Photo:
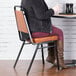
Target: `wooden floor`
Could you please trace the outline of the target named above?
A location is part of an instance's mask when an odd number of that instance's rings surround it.
[[[52,65],[51,64],[46,62],[44,67],[42,66],[42,62],[40,61],[34,61],[33,65],[29,74],[29,76],[76,76],[76,67],[72,67],[74,66],[67,68],[69,69],[65,69],[58,72],[56,68],[57,67],[52,67]],[[14,61],[12,60],[0,60],[0,76],[27,76],[26,73],[27,69],[29,65],[29,61],[25,61],[23,60],[18,62],[18,63],[15,70],[13,68]]]

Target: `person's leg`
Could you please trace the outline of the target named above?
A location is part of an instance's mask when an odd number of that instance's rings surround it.
[[[54,53],[55,55],[54,51],[54,47],[49,47],[48,50],[48,55],[46,59],[47,62],[54,64],[55,60],[55,58]],[[53,46],[55,44],[52,43],[48,43],[48,46]]]
[[[64,55],[63,55],[63,52],[64,52],[64,39],[63,39],[63,33],[62,30],[56,27],[53,26],[53,30],[52,32],[51,35],[58,35],[59,39],[57,44],[58,44],[57,47],[58,47],[58,56],[59,56],[59,63],[62,68],[67,68],[64,63]],[[49,54],[48,55],[50,54],[50,56],[49,57],[52,57],[52,59],[54,59],[54,60],[52,60],[52,61],[55,61],[55,59],[53,55],[54,55],[54,49],[52,49],[50,48],[50,52],[49,52],[49,49],[48,49]],[[51,60],[48,60],[48,61],[51,61]],[[51,51],[53,51],[53,53]],[[50,54],[51,52],[52,54]],[[51,59],[51,58],[48,58]],[[49,44],[48,45],[49,45]]]
[[[58,40],[58,51],[59,63],[62,68],[67,68],[67,67],[64,63],[64,47],[63,40]]]
[[[48,48],[48,55],[46,59],[46,61],[50,63],[55,64],[55,54],[54,47],[50,48],[52,47]],[[56,27],[52,26],[52,33],[49,35],[58,35],[60,33],[57,31],[61,30]],[[48,47],[49,46],[53,45],[53,43],[48,43]],[[61,38],[62,38],[62,37],[61,36]]]
[[[59,38],[58,43],[58,52],[60,65],[61,67],[66,68],[66,66],[64,64],[63,51],[64,51],[63,48],[64,48],[63,44],[64,46],[63,41],[64,43],[63,38],[63,34],[62,30],[58,28],[53,26],[53,31],[50,35],[58,35]],[[49,62],[53,63],[54,64],[55,59],[54,52],[54,48],[48,48],[48,55],[46,60]],[[50,33],[42,33],[44,32],[40,33],[42,32],[36,32],[38,33],[33,33],[32,36],[35,37],[42,37],[49,36],[49,34]],[[50,45],[51,45],[51,43],[47,44]]]

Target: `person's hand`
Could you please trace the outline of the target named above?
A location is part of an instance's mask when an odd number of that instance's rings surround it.
[[[60,6],[58,4],[56,5],[51,9],[53,9],[55,14],[59,14],[60,10]]]

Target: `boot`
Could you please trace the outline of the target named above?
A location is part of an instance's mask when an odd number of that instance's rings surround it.
[[[54,52],[54,48],[53,47],[49,47],[48,50],[48,55],[46,59],[47,62],[54,64],[55,60]],[[54,44],[52,43],[48,43],[48,46],[52,46]]]
[[[58,51],[58,52],[59,64],[62,69],[64,69],[68,68],[64,63],[63,51],[59,50],[61,51]]]

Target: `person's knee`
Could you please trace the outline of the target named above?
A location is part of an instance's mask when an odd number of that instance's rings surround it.
[[[54,31],[58,34],[63,35],[63,31],[61,29],[54,26],[53,27]]]

